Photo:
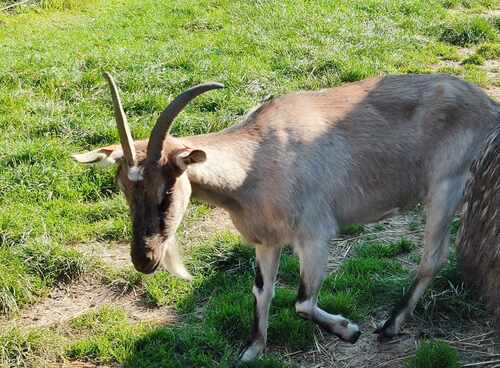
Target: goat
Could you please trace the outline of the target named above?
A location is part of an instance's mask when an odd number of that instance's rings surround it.
[[[74,156],[78,162],[117,164],[119,184],[128,202],[133,224],[131,257],[137,271],[153,273],[162,261],[170,272],[181,277],[190,278],[176,247],[175,234],[192,195],[227,211],[237,229],[256,249],[255,300],[255,317],[250,342],[240,355],[240,361],[250,361],[261,355],[266,346],[268,317],[282,246],[291,245],[300,260],[300,283],[295,307],[298,314],[348,342],[355,343],[361,333],[358,325],[341,316],[327,313],[317,305],[318,294],[327,265],[329,241],[344,224],[375,222],[425,201],[427,208],[424,253],[413,283],[377,333],[385,338],[395,336],[436,273],[447,259],[450,222],[461,200],[464,184],[470,175],[469,168],[486,137],[499,123],[499,105],[474,85],[448,75],[399,75],[378,77],[319,91],[301,91],[269,99],[252,111],[238,124],[217,133],[178,138],[168,135],[173,120],[189,101],[208,90],[222,88],[218,83],[198,85],[179,95],[160,115],[148,140],[133,142],[114,81],[109,74],[105,74],[111,88],[121,143]]]

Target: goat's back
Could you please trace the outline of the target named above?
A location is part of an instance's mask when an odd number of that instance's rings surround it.
[[[478,88],[457,78],[445,75],[404,75],[376,78],[315,92],[297,92],[270,100],[252,112],[245,121],[229,130],[250,137],[255,143],[245,190],[252,195],[252,206],[260,206],[270,216],[287,217],[286,222],[295,225],[306,216],[323,217],[333,215],[338,223],[371,222],[391,213],[397,208],[405,208],[423,200],[434,183],[447,177],[466,173],[484,138],[498,122],[498,106]]]

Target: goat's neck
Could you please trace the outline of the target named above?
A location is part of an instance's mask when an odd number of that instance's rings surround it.
[[[207,158],[205,162],[188,166],[187,174],[192,187],[194,197],[207,201],[211,204],[231,210],[238,206],[238,197],[247,178],[254,145],[251,139],[231,134],[211,134],[207,135],[190,137],[183,140],[186,145],[196,149],[201,149],[205,151]]]

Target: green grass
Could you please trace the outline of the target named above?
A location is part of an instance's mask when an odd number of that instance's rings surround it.
[[[408,275],[399,262],[393,259],[394,256],[406,253],[413,249],[413,244],[407,240],[402,239],[398,242],[388,243],[367,242],[359,244],[354,251],[355,256],[343,263],[338,272],[327,277],[320,294],[320,306],[332,313],[341,313],[348,318],[356,320],[366,319],[373,311],[375,307],[392,304],[395,299],[402,296],[402,291],[409,281]]]
[[[487,8],[485,9],[491,8],[495,5],[495,0],[442,0],[441,2],[444,7],[449,8],[456,8],[461,7],[466,9],[477,8],[482,9]]]
[[[214,367],[218,366],[227,367],[231,366],[250,333],[253,317],[253,298],[251,291],[254,273],[248,272],[253,262],[251,248],[241,242],[240,238],[230,233],[219,233],[208,241],[193,249],[188,256],[188,264],[197,271],[193,283],[177,281],[164,273],[159,273],[144,280],[146,297],[156,303],[170,305],[184,315],[184,323],[179,326],[163,327],[131,322],[124,311],[119,308],[106,306],[74,319],[70,324],[73,335],[84,336],[67,346],[66,354],[69,359],[83,359],[103,363],[116,362],[126,367],[146,367],[161,366],[176,367],[195,366]],[[276,291],[276,302],[270,313],[269,340],[271,344],[288,346],[298,349],[310,348],[314,325],[297,317],[294,309],[295,291],[279,287]],[[286,367],[285,363],[269,357],[262,362],[270,367]],[[153,292],[150,285],[156,286]]]
[[[456,253],[452,253],[448,263],[439,274],[434,278],[431,286],[417,306],[416,311],[422,320],[435,321],[442,318],[460,320],[475,320],[486,316],[484,305],[474,290],[466,289],[464,286],[463,277],[457,265]]]
[[[466,64],[464,68],[465,69],[464,78],[469,81],[483,87],[485,87],[489,84],[489,80],[486,72],[478,67],[479,66],[475,65]]]
[[[342,227],[340,230],[340,234],[344,236],[356,236],[362,234],[365,230],[364,226],[359,224],[350,224],[352,225],[347,225]]]
[[[441,341],[425,341],[420,344],[414,357],[410,358],[405,364],[405,368],[459,368],[460,366],[458,354],[455,348],[452,347],[446,343]]]
[[[496,40],[498,36],[494,26],[485,18],[477,16],[478,17],[466,18],[461,18],[454,21],[450,24],[444,27],[441,34],[441,41],[448,42],[454,45],[462,46],[466,46],[483,42],[492,41]]]
[[[21,6],[9,8],[11,12],[22,12],[28,9],[30,10],[38,8],[45,9],[66,10],[71,9],[71,10],[80,9],[96,4],[97,1],[93,0],[80,1],[76,0],[35,0],[27,3],[21,4]],[[21,0],[0,0],[0,8],[1,8],[17,3],[21,3]]]
[[[86,259],[76,252],[55,244],[45,244],[41,243],[27,245],[20,247],[0,247],[0,313],[9,314],[18,311],[20,307],[35,300],[39,296],[43,294],[58,281],[64,281],[76,278],[87,270],[87,264]]]
[[[134,351],[136,340],[143,334],[147,332],[147,326],[142,324],[133,324],[129,322],[126,313],[119,308],[107,306],[103,306],[98,310],[90,312],[71,321],[70,325],[75,334],[87,336],[72,344],[67,348],[66,355],[70,358],[80,358],[91,359],[101,363],[118,362],[123,363]]]
[[[46,329],[32,329],[28,331],[24,331],[18,328],[10,328],[0,331],[0,367],[41,367],[46,366],[47,362],[54,362],[63,357],[64,351],[65,339],[53,331]]]
[[[477,54],[474,54],[466,58],[462,61],[462,64],[481,65],[483,65],[485,61],[485,59],[481,56]]]
[[[100,268],[104,271],[102,276],[102,280],[104,284],[109,285],[113,289],[118,291],[121,293],[126,293],[142,287],[146,276],[143,274],[136,271],[132,265],[125,267],[118,268],[110,267],[106,265],[100,265]]]
[[[293,287],[297,287],[299,283],[300,267],[299,261],[298,257],[293,254],[291,250],[287,248],[283,252],[280,260],[279,273],[278,277],[279,281]]]
[[[460,60],[460,56],[458,52],[457,47],[443,42],[433,44],[430,46],[436,54],[439,57],[444,60],[447,60],[456,61]]]
[[[44,9],[53,9],[62,10],[71,9],[71,10],[84,8],[84,7],[92,5],[97,2],[94,0],[87,0],[84,2],[76,0],[40,0],[40,7]]]
[[[362,257],[366,257],[387,258],[396,256],[403,253],[407,253],[411,251],[415,248],[415,244],[409,240],[402,238],[397,242],[388,243],[372,242],[361,243],[356,250],[356,254]]]
[[[493,59],[500,58],[500,45],[497,43],[486,43],[481,45],[477,48],[476,53],[479,56],[484,58],[485,59]]]

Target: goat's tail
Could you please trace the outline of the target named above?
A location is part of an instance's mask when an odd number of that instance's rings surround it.
[[[495,314],[497,331],[500,335],[500,216],[499,212],[500,204],[500,128],[497,128],[488,138],[479,155],[472,165],[471,169],[472,175],[466,186],[464,194],[464,205],[462,217],[462,222],[457,241],[459,266],[462,268],[465,284],[479,292],[484,299],[489,310]]]

